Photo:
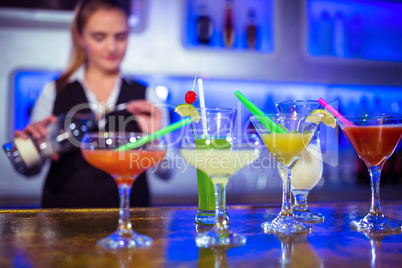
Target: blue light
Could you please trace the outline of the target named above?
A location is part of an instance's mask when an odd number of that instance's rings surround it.
[[[394,1],[354,0],[308,0],[307,5],[308,51],[312,56],[326,56],[344,58],[355,58],[386,61],[402,61],[402,26],[402,3]]]
[[[20,130],[24,128],[28,124],[32,109],[44,86],[51,81],[58,77],[59,72],[53,71],[30,71],[22,70],[16,72],[14,78],[14,88],[10,90],[14,93],[14,100],[12,101],[14,104],[14,130]]]

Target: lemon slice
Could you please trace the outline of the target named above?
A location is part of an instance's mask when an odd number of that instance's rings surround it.
[[[316,109],[318,110],[314,110],[307,116],[305,121],[307,122],[311,122],[316,123],[322,122],[327,126],[334,128],[336,127],[336,121],[334,116],[329,112],[325,110],[321,109]],[[322,117],[314,116],[309,116],[312,115],[322,115]]]
[[[192,121],[196,122],[196,123],[200,121],[200,115],[199,113],[194,106],[190,104],[185,103],[177,106],[176,107],[174,111],[175,112],[184,117],[188,116],[190,117]]]

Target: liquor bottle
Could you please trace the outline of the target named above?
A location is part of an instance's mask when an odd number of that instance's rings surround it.
[[[252,8],[248,12],[247,24],[246,29],[246,40],[247,48],[252,49],[256,49],[257,45],[257,25],[256,21],[255,12]]]
[[[224,24],[223,39],[225,46],[230,47],[234,46],[233,45],[235,36],[235,32],[233,20],[233,4],[232,0],[226,0],[225,11]]]
[[[200,44],[204,44],[208,45],[211,43],[211,39],[213,32],[213,24],[211,19],[208,14],[208,10],[207,6],[203,5],[202,4],[199,8],[199,15],[197,19],[196,26],[197,24],[197,42]]]

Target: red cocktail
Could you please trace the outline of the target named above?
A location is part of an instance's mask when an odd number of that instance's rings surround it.
[[[383,164],[392,154],[401,137],[402,131],[402,125],[389,126],[380,125],[376,126],[344,126],[343,131],[354,148],[359,157],[368,164],[375,166],[378,165]]]
[[[132,229],[129,213],[129,200],[132,185],[136,177],[146,170],[158,164],[164,157],[166,153],[166,141],[162,138],[151,141],[133,149],[125,150],[130,147],[125,145],[136,142],[146,134],[138,133],[105,133],[94,133],[86,134],[82,141],[81,150],[84,157],[88,163],[110,174],[115,180],[119,189],[120,197],[120,216],[118,230],[112,234],[98,241],[98,245],[108,249],[127,248],[136,248],[149,247],[152,243],[152,239],[148,237],[135,233]]]
[[[339,118],[337,121],[358,155],[365,163],[370,173],[372,189],[372,199],[370,213],[360,221],[352,221],[351,227],[359,231],[369,232],[392,233],[397,233],[401,232],[401,226],[396,223],[388,221],[381,212],[380,203],[380,196],[379,191],[381,170],[385,162],[393,153],[402,136],[402,115],[385,115],[376,115],[346,116],[341,118],[345,118],[353,124],[352,126],[344,124]]]

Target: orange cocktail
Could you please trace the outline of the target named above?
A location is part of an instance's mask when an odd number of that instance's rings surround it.
[[[109,236],[98,241],[98,245],[108,249],[131,248],[138,248],[149,247],[152,243],[152,239],[134,232],[130,221],[129,204],[131,189],[136,177],[148,169],[158,164],[164,157],[166,153],[166,141],[162,138],[156,139],[149,142],[143,133],[120,133],[106,132],[104,133],[90,133],[85,135],[82,141],[81,148],[83,156],[87,162],[93,166],[110,174],[116,182],[119,190],[120,200],[119,222],[117,231]],[[145,141],[139,145],[140,141]]]
[[[153,166],[157,165],[164,157],[166,152],[162,150],[139,150],[119,151],[106,149],[92,150],[83,149],[82,152],[84,157],[88,163],[112,175],[119,186],[121,183],[132,184],[134,181],[136,176]]]

